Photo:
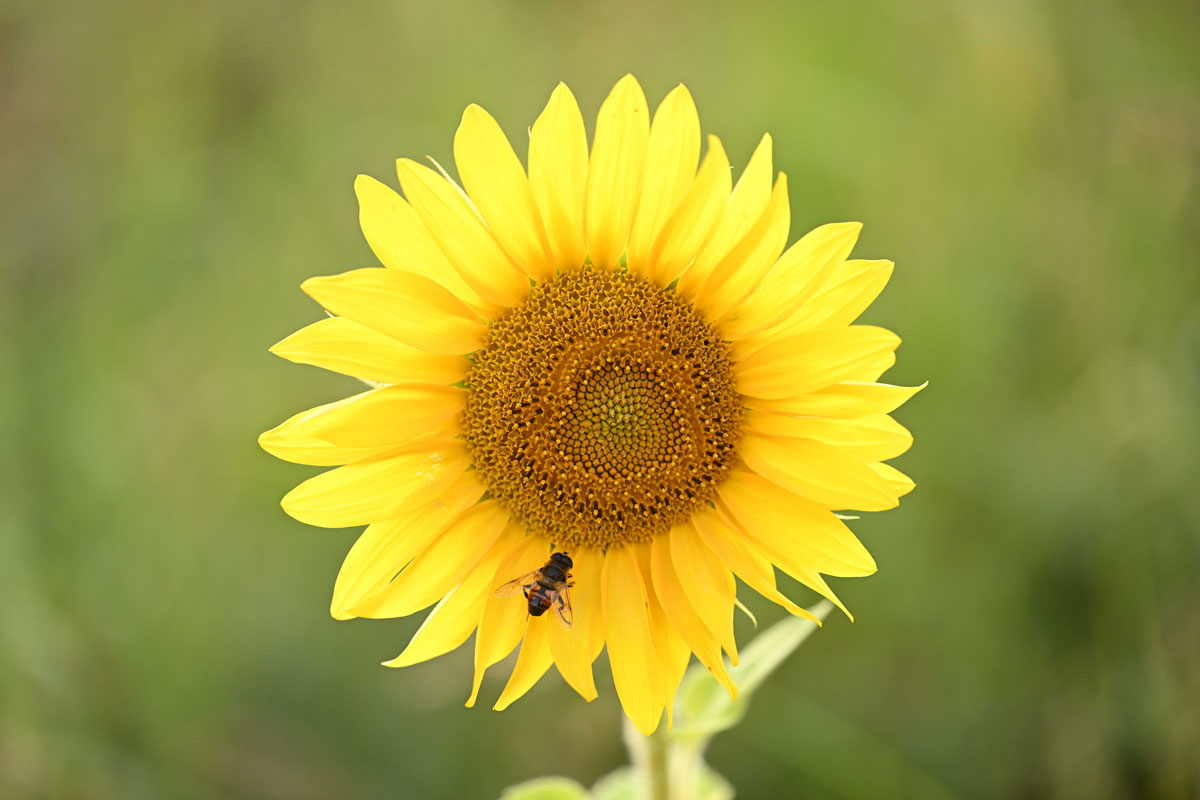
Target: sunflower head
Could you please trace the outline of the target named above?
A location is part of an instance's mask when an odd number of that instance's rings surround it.
[[[435,606],[406,649],[388,665],[401,667],[443,654],[475,635],[474,704],[484,671],[521,645],[517,663],[496,707],[504,708],[527,691],[552,664],[588,701],[596,696],[591,664],[606,647],[618,696],[633,722],[647,734],[657,727],[693,654],[734,694],[721,651],[737,664],[733,619],[737,578],[797,616],[808,615],[776,587],[776,568],[843,607],[823,577],[870,575],[875,563],[835,511],[890,509],[914,484],[885,462],[908,449],[912,436],[888,414],[919,389],[879,383],[900,340],[887,329],[852,324],[887,283],[892,262],[849,259],[860,228],[857,223],[823,225],[787,247],[790,219],[785,175],[773,176],[771,138],[764,137],[733,186],[728,158],[711,135],[702,161],[698,114],[684,86],[670,92],[651,117],[640,85],[626,75],[602,104],[590,149],[576,100],[561,83],[531,130],[526,169],[495,121],[477,105],[467,108],[453,144],[460,183],[406,158],[397,162],[402,195],[368,177],[356,181],[362,229],[382,266],[306,281],[303,288],[332,315],[279,342],[273,353],[363,379],[373,389],[296,415],[260,437],[264,449],[291,462],[338,467],[306,480],[283,499],[284,510],[299,520],[327,527],[367,526],[348,554],[334,586],[334,617],[400,617]],[[497,589],[522,586],[524,599]]]
[[[532,290],[525,302],[491,322],[468,377],[463,432],[470,458],[489,489],[535,534],[566,545],[607,548],[645,541],[687,521],[692,513],[715,497],[715,489],[735,463],[742,406],[733,379],[729,349],[706,320],[677,295],[627,272],[586,267],[558,275]]]

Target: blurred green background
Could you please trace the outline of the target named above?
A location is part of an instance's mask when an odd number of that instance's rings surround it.
[[[100,3],[9,0],[0,7],[0,435],[0,796],[7,798],[493,798],[509,783],[552,772],[590,782],[624,762],[616,701],[601,657],[601,699],[586,705],[553,673],[508,712],[491,712],[509,662],[491,674],[479,709],[466,711],[471,649],[398,672],[377,666],[400,650],[420,620],[334,623],[326,611],[333,578],[355,533],[307,528],[282,514],[277,499],[313,469],[278,462],[256,448],[255,435],[298,410],[359,390],[354,381],[272,358],[265,348],[321,313],[296,287],[303,278],[375,263],[358,230],[352,178],[363,171],[395,184],[393,158],[429,154],[450,165],[452,135],[467,102],[484,104],[519,144],[558,80],[569,82],[590,121],[609,86],[630,70],[655,104],[682,80],[739,167],[766,130],[792,186],[793,238],[824,221],[865,221],[857,255],[896,260],[892,284],[866,317],[906,338],[890,381],[932,384],[897,415],[917,433],[916,448],[897,463],[919,482],[900,509],[855,523],[882,568],[874,578],[836,583],[859,622],[834,619],[759,694],[745,724],[715,741],[709,760],[748,797],[1195,797],[1200,790],[1200,104],[1200,8],[1115,2],[722,3],[549,1]],[[779,613],[752,601],[764,622]]]

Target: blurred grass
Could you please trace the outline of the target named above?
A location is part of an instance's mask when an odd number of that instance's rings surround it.
[[[716,742],[710,761],[748,798],[785,796],[1192,797],[1200,790],[1200,509],[1195,488],[1200,472],[1200,190],[1200,14],[1194,4],[972,2],[803,4],[559,3],[510,0],[415,3],[53,3],[12,0],[0,7],[0,430],[7,455],[0,466],[0,797],[155,798],[495,797],[505,784],[556,771],[590,782],[622,761],[612,683],[588,706],[552,676],[505,714],[460,708],[469,688],[469,649],[398,673],[375,666],[401,649],[418,620],[335,624],[327,615],[328,590],[353,533],[313,530],[285,518],[275,500],[311,470],[275,462],[255,447],[257,433],[300,409],[355,391],[353,382],[271,359],[265,347],[319,314],[295,287],[305,277],[373,263],[358,231],[351,179],[362,171],[394,183],[393,158],[429,154],[450,165],[452,133],[468,101],[487,106],[517,142],[560,78],[573,86],[588,117],[620,74],[633,70],[653,103],[683,80],[737,165],[768,129],[792,188],[793,237],[822,222],[858,218],[867,224],[857,254],[896,259],[894,282],[867,316],[906,338],[891,380],[932,384],[898,415],[918,436],[901,465],[920,485],[900,510],[855,524],[882,567],[874,578],[837,584],[859,622],[834,621],[764,690],[743,727]]]

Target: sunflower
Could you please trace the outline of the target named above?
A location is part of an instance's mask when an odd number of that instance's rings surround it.
[[[301,288],[331,314],[272,347],[278,356],[363,379],[371,390],[298,414],[259,437],[263,448],[288,462],[337,467],[304,481],[282,499],[284,511],[307,524],[335,528],[366,525],[336,576],[331,610],[335,619],[403,617],[434,606],[392,667],[430,660],[474,638],[474,705],[485,671],[521,646],[513,671],[495,707],[502,710],[529,690],[552,665],[585,700],[596,698],[592,663],[606,647],[617,695],[630,719],[647,735],[658,727],[693,653],[733,695],[722,652],[735,664],[735,577],[795,615],[810,616],[776,587],[776,567],[846,610],[822,577],[871,575],[876,563],[835,511],[891,509],[914,483],[884,462],[906,451],[913,438],[888,415],[919,389],[879,383],[901,340],[887,329],[852,323],[884,287],[894,267],[890,261],[848,259],[861,225],[824,224],[786,248],[790,224],[786,176],[773,177],[771,138],[764,136],[735,184],[720,140],[710,135],[702,162],[700,125],[693,99],[682,84],[668,94],[651,118],[641,86],[626,75],[600,107],[590,153],[580,110],[569,89],[560,83],[530,131],[527,171],[494,119],[478,105],[467,107],[453,142],[460,187],[442,170],[399,159],[400,194],[368,176],[355,181],[363,235],[383,266],[307,280]],[[530,614],[521,598],[497,597],[496,588],[543,566],[555,551],[569,554],[573,625]]]

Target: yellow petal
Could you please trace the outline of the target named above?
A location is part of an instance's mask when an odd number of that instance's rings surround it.
[[[511,261],[536,280],[544,281],[553,274],[550,249],[539,211],[524,168],[499,125],[484,109],[472,103],[465,111],[454,140],[454,155],[462,183],[488,227]]]
[[[805,332],[773,341],[759,348],[734,366],[738,389],[744,395],[756,398],[777,399],[805,394],[848,379],[856,372],[876,365],[881,359],[894,360],[893,352],[900,344],[900,338],[886,329],[873,326],[851,326],[845,328],[823,329]]]
[[[558,625],[544,618],[530,618],[527,622],[524,636],[518,658],[508,682],[494,707],[494,711],[502,711],[529,691],[545,673],[553,662],[548,637],[548,628]]]
[[[602,573],[602,595],[604,623],[610,664],[617,694],[628,717],[643,734],[650,735],[658,726],[665,703],[662,676],[657,672],[658,658],[651,630],[646,589],[636,557],[631,547],[610,549],[606,554]]]
[[[385,667],[398,668],[422,662],[444,654],[462,645],[475,629],[478,621],[477,609],[469,606],[466,600],[468,596],[464,590],[465,582],[448,592],[430,611],[403,652],[393,659],[381,663]],[[481,581],[473,598],[473,605],[482,604],[484,586]],[[454,612],[445,611],[454,604]]]
[[[775,573],[771,561],[760,553],[758,549],[749,543],[741,532],[733,527],[725,518],[714,510],[706,510],[692,516],[693,525],[703,540],[744,582],[764,597],[776,603],[793,615],[821,624],[817,617],[793,602],[777,589]]]
[[[865,359],[861,367],[854,370],[844,379],[848,381],[877,382],[882,376],[887,371],[895,364],[896,360],[895,352],[889,352],[881,350],[875,354],[874,358]]]
[[[688,190],[696,174],[700,147],[700,127],[697,110],[690,94],[682,84],[668,94],[655,113],[649,135],[641,193],[628,242],[628,264],[630,271],[645,275],[650,274],[652,248],[664,224]]]
[[[851,418],[892,412],[926,386],[927,382],[915,387],[909,387],[869,382],[845,381],[807,394],[773,400],[746,398],[747,407],[776,413],[835,418]]]
[[[771,269],[756,292],[721,323],[721,331],[732,340],[741,340],[788,319],[822,288],[852,250],[861,229],[861,223],[852,222],[823,225],[810,232],[787,249]]]
[[[412,499],[399,516],[369,525],[359,537],[347,555],[336,578],[331,605],[331,615],[337,619],[349,619],[358,615],[351,610],[361,599],[379,591],[414,558],[426,549],[461,512],[472,505],[483,495],[485,488],[470,470],[463,473],[444,491],[437,493],[424,493]]]
[[[742,416],[744,430],[769,436],[813,439],[839,448],[848,455],[865,462],[886,460],[897,456],[908,450],[914,439],[909,431],[886,414],[879,414],[851,419],[829,419],[790,416],[751,409]]]
[[[404,193],[442,251],[465,282],[486,301],[502,307],[513,307],[528,294],[528,280],[508,258],[458,189],[446,179],[431,169],[408,159],[399,159],[397,163],[398,176]]]
[[[689,522],[672,528],[669,534],[670,552],[675,572],[692,607],[728,654],[734,666],[739,662],[733,628],[733,616],[736,585],[732,573],[707,546]]]
[[[787,191],[786,175],[781,173],[767,206],[759,220],[722,260],[715,265],[704,285],[696,296],[696,303],[710,320],[721,320],[758,288],[767,273],[783,251],[790,231],[790,209]]]
[[[448,592],[429,614],[401,654],[384,665],[391,667],[404,667],[439,656],[462,645],[477,627],[486,598],[494,590],[493,581],[498,564],[523,537],[520,531],[510,527],[457,587]]]
[[[398,446],[443,429],[461,412],[465,401],[466,391],[452,387],[415,384],[382,387],[365,393],[352,402],[310,419],[304,428],[307,435],[346,447],[368,447],[378,444]]]
[[[387,584],[376,593],[351,605],[350,609],[358,616],[372,618],[389,618],[406,616],[433,604],[461,580],[484,556],[501,535],[509,521],[509,512],[494,500],[485,500],[468,508],[443,527],[443,531]]]
[[[843,326],[854,322],[874,301],[885,287],[894,271],[894,263],[889,260],[848,260],[835,272],[827,286],[814,296],[811,303],[812,314],[799,314],[796,326],[805,325]]]
[[[351,271],[338,275],[306,279],[301,288],[331,313],[348,318],[425,352],[452,355],[471,353],[480,347],[484,328],[472,310],[448,291],[429,279],[413,273],[389,269],[370,268]]]
[[[421,383],[446,385],[462,381],[470,367],[470,362],[459,356],[434,354],[421,351],[364,325],[343,317],[328,317],[301,329],[270,348],[270,352],[293,362],[311,365],[366,380],[390,384]]]
[[[772,190],[772,141],[770,135],[764,135],[733,190],[716,230],[702,248],[691,268],[687,270],[680,279],[678,290],[685,297],[693,297],[709,276],[714,268],[745,235],[766,209]]]
[[[370,247],[385,267],[416,273],[433,280],[477,310],[484,310],[488,305],[466,284],[440,249],[411,206],[396,192],[384,184],[366,175],[359,175],[355,182],[355,192],[358,199],[360,226]]]
[[[673,725],[673,706],[680,686],[689,666],[692,653],[678,632],[672,627],[657,603],[652,603],[652,618],[656,620],[654,625],[659,637],[666,640],[666,655],[663,660],[665,704],[668,731]]]
[[[588,253],[593,264],[603,269],[617,266],[626,247],[641,188],[649,134],[649,123],[647,105],[642,89],[632,75],[627,75],[617,83],[599,110],[589,166],[585,211],[585,231]]]
[[[565,84],[560,83],[553,92],[546,107],[531,129],[529,147],[529,182],[542,217],[552,253],[554,267],[560,270],[576,269],[583,265],[586,256],[583,217],[588,170],[587,140],[583,121],[576,100]]]
[[[303,522],[317,526],[334,528],[355,526],[393,518],[402,511],[410,497],[421,491],[435,492],[452,482],[468,467],[468,456],[461,442],[432,444],[430,449],[384,455],[327,471],[301,483],[282,499],[281,504],[286,513]]]
[[[649,262],[649,277],[661,285],[668,285],[681,275],[710,237],[728,202],[731,180],[729,165],[724,149],[717,137],[710,135],[708,151],[698,173],[683,199],[665,222],[653,248]]]
[[[506,531],[505,536],[517,536],[516,543],[500,562],[492,579],[492,591],[487,593],[475,641],[474,676],[472,691],[466,705],[471,708],[476,701],[483,677],[487,668],[506,657],[517,645],[524,633],[528,606],[522,597],[494,597],[494,589],[513,579],[543,566],[550,555],[549,542],[537,535],[524,536],[524,525],[513,522]]]
[[[672,624],[666,613],[661,598],[655,593],[652,575],[652,542],[643,542],[633,546],[635,550],[646,588],[652,636],[657,651],[667,718],[668,731],[673,723],[673,706],[676,693],[689,664],[692,652],[678,630]]]
[[[774,543],[769,543],[753,540],[752,546],[758,548],[764,556],[775,562],[786,573],[801,583],[829,600],[845,614],[853,622],[854,618],[852,614],[817,570],[807,566],[801,561],[795,561],[795,554],[778,548]]]
[[[718,508],[721,514],[725,516],[726,521],[744,536],[749,547],[758,551],[761,556],[776,564],[787,574],[832,602],[853,622],[853,616],[829,586],[818,570],[810,566],[807,561],[807,554],[796,552],[794,547],[789,547],[787,542],[769,541],[762,540],[750,534],[735,518],[725,505],[719,501]]]
[[[573,623],[569,631],[556,624],[549,626],[549,644],[558,670],[568,684],[589,702],[597,696],[592,668],[592,664],[603,645],[603,628],[600,583],[603,554],[598,550],[580,547],[572,549],[569,554],[573,562],[571,576],[574,586],[569,591],[573,612]]]
[[[898,506],[898,497],[888,484],[865,464],[834,446],[808,439],[785,439],[746,432],[739,448],[739,453],[749,468],[781,487],[819,506],[829,509],[884,510]]]
[[[742,528],[754,541],[769,547],[772,559],[783,567],[783,562],[773,556],[778,553],[788,554],[787,562],[826,574],[845,577],[865,576],[877,571],[874,560],[845,524],[832,513],[776,486],[758,475],[736,471],[719,486],[718,495]]]
[[[261,434],[258,440],[259,444],[264,450],[281,459],[292,462],[317,466],[330,466],[354,463],[390,451],[393,446],[382,444],[364,447],[342,447],[312,436],[309,430],[310,424],[324,414],[334,411],[363,397],[367,391],[347,398],[298,413],[276,427]]]
[[[652,539],[651,556],[651,570],[654,591],[671,623],[700,661],[726,689],[732,699],[736,699],[738,689],[726,671],[719,644],[712,631],[695,609],[685,593],[672,560],[670,546],[666,537],[659,536]]]
[[[765,330],[762,334],[770,340],[819,327],[838,327],[850,324],[876,299],[886,285],[894,269],[893,262],[885,260],[868,261],[862,260],[850,260],[843,263],[835,270],[828,283],[791,316],[776,327]]]
[[[890,465],[879,463],[872,463],[867,465],[878,475],[886,481],[890,489],[898,497],[905,495],[915,488],[915,483],[911,478]]]

